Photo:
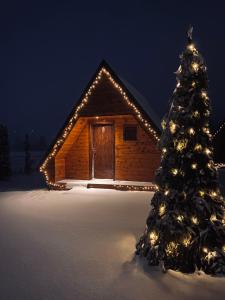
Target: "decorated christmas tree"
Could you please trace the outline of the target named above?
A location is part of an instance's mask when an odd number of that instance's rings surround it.
[[[209,274],[225,274],[225,201],[219,190],[217,170],[213,161],[212,137],[210,133],[209,125],[211,110],[209,98],[207,92],[207,74],[203,59],[192,40],[192,28],[188,33],[188,42],[180,58],[181,62],[176,74],[177,84],[172,96],[170,109],[162,122],[162,135],[160,141],[160,146],[162,153],[160,166],[156,173],[157,190],[151,202],[152,208],[146,222],[146,228],[137,245],[137,254],[146,258],[150,265],[160,265],[165,269],[171,269],[189,273],[199,269]]]

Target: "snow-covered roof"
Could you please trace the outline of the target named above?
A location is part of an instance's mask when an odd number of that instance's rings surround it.
[[[137,101],[138,103],[148,115],[149,117],[160,130],[161,126],[161,122],[159,117],[152,108],[149,102],[140,92],[136,90],[136,88],[131,85],[127,80],[122,77],[123,76],[118,75],[119,78],[130,92],[134,97]]]

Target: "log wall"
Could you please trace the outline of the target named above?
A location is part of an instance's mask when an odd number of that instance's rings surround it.
[[[126,115],[124,116],[99,117],[97,122],[95,118],[86,118],[83,126],[76,138],[70,149],[65,152],[65,157],[63,157],[63,151],[56,160],[55,168],[56,166],[55,175],[56,181],[66,178],[69,179],[79,179],[86,180],[91,179],[90,138],[90,124],[105,121],[114,122],[115,138],[115,180],[149,181],[154,180],[154,174],[160,162],[160,151],[157,149],[155,140],[144,130],[132,115]],[[124,125],[137,125],[137,141],[124,141]]]

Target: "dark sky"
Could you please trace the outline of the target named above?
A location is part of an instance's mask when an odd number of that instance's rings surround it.
[[[121,1],[75,1],[47,1],[9,1],[1,9],[0,16],[1,46],[0,50],[1,68],[1,97],[0,122],[8,125],[11,134],[23,134],[27,132],[51,137],[55,135],[65,119],[95,70],[102,59],[106,59],[115,70],[134,85],[150,102],[153,108],[161,117],[167,109],[167,104],[175,85],[175,72],[179,63],[178,57],[186,41],[186,30],[190,23],[194,25],[194,38],[199,49],[205,58],[208,68],[210,83],[209,91],[213,105],[213,115],[216,126],[225,116],[225,101],[224,97],[225,77],[225,1],[191,1],[165,1],[155,0]]]

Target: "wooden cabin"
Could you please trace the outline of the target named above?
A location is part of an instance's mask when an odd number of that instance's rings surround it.
[[[67,180],[81,180],[90,181],[94,179],[110,179],[114,182],[126,182],[139,182],[138,186],[142,186],[141,183],[154,181],[154,174],[160,162],[160,152],[157,148],[157,143],[160,133],[160,122],[158,118],[151,108],[149,102],[135,89],[125,80],[113,71],[111,67],[104,61],[100,65],[60,131],[51,145],[42,162],[40,169],[45,176],[46,181],[49,186],[53,188],[61,188],[65,184]]]

